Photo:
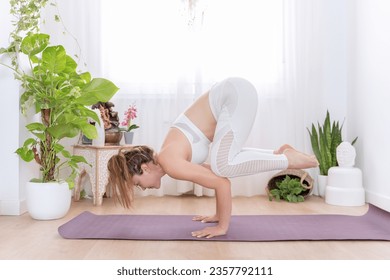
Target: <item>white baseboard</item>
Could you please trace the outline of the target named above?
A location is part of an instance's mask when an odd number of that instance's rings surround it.
[[[20,200],[1,200],[0,203],[0,215],[12,215],[14,216],[21,215],[27,212],[27,207],[26,200],[18,201]]]
[[[366,202],[374,205],[386,211],[390,212],[390,198],[389,196],[385,196],[381,194],[367,190],[366,191]]]

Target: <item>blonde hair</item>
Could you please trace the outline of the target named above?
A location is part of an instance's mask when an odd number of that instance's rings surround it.
[[[143,171],[140,165],[150,162],[155,163],[154,150],[146,146],[135,146],[133,147],[120,149],[117,155],[112,156],[108,162],[107,168],[109,172],[108,181],[106,188],[108,194],[111,194],[115,202],[119,202],[124,208],[131,208],[132,201],[134,197],[134,184],[132,178],[135,174],[142,175]]]

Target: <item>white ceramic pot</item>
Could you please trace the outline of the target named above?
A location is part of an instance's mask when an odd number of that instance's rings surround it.
[[[362,172],[360,169],[352,167],[333,167],[329,169],[328,176],[328,180],[325,197],[326,197],[325,202],[332,205],[347,206],[361,206],[365,204],[365,191],[363,187]]]
[[[124,132],[125,142],[127,144],[132,144],[133,142],[134,132],[130,131],[131,132]]]
[[[26,192],[27,208],[30,215],[33,219],[42,220],[47,220],[58,219],[64,217],[68,212],[70,208],[71,202],[71,191],[69,188],[68,183],[64,182],[59,183],[57,182],[42,183],[28,182],[26,186]]]
[[[320,197],[325,197],[325,195],[327,183],[328,176],[324,175],[318,175],[317,179],[317,183],[318,193]]]

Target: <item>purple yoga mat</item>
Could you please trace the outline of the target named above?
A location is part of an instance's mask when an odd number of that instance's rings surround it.
[[[63,238],[74,239],[118,239],[141,240],[196,240],[241,241],[275,241],[298,240],[390,240],[390,213],[370,204],[367,213],[361,216],[329,214],[297,215],[242,215],[232,216],[230,227],[227,235],[208,239],[199,239],[191,236],[191,232],[200,229],[208,225],[198,222],[192,221],[192,216],[188,215],[96,215],[86,211],[59,227],[58,231]]]

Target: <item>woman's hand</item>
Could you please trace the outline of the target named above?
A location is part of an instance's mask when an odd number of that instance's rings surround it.
[[[217,215],[211,216],[203,216],[199,215],[192,218],[193,221],[199,221],[203,223],[212,223],[219,222],[219,219]]]
[[[192,232],[192,236],[194,237],[201,238],[210,238],[218,236],[225,235],[227,231],[227,230],[220,227],[220,226],[217,226],[213,227],[207,227],[202,230]]]
[[[166,150],[165,153],[160,152],[158,160],[166,174],[174,179],[190,181],[207,188],[215,190],[216,200],[216,215],[212,217],[204,217],[203,219],[199,218],[199,220],[204,220],[207,222],[218,221],[218,226],[205,228],[204,230],[193,232],[193,236],[209,238],[226,234],[230,223],[232,203],[231,192],[231,184],[228,178],[218,176],[210,170],[207,167],[192,163],[187,160],[183,159],[182,155],[171,156],[176,154],[175,153],[176,146],[172,146],[172,150]]]

